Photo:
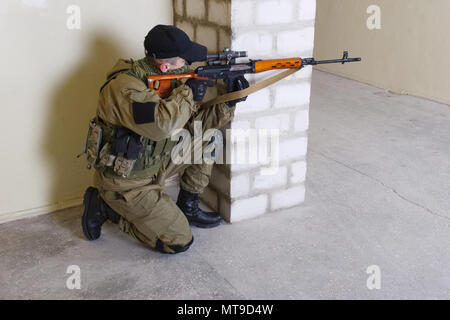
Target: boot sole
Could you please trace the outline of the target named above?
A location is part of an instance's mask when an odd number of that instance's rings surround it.
[[[211,224],[205,224],[197,222],[189,222],[189,225],[194,226],[200,228],[204,228],[204,229],[216,227],[220,225],[222,221],[223,220],[219,220],[218,222]]]
[[[83,232],[85,236],[89,241],[95,240],[98,238],[91,237],[93,236],[89,233],[87,225],[87,211],[90,205],[91,194],[92,194],[94,188],[89,187],[87,191],[85,193],[83,201],[84,206],[84,210],[82,218],[82,226]]]

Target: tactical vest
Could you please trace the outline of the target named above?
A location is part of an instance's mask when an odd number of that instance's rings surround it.
[[[170,156],[172,150],[178,141],[173,141],[169,138],[158,141],[154,141],[148,138],[139,135],[127,129],[113,126],[97,117],[91,120],[85,147],[85,151],[88,163],[88,168],[93,167],[101,172],[108,178],[120,178],[129,179],[146,178],[151,177],[158,173],[166,157]],[[142,59],[135,62],[131,61],[132,65],[131,69],[127,69],[121,70],[111,75],[103,85],[100,91],[112,80],[122,73],[133,76],[141,80],[145,81],[147,75],[159,74]],[[175,81],[171,86],[177,85]],[[118,139],[121,139],[118,144]]]
[[[98,118],[94,120],[101,129],[102,133],[102,137],[97,162],[96,160],[95,168],[103,173],[106,177],[113,178],[124,178],[128,179],[145,178],[153,176],[158,173],[165,158],[170,156],[171,152],[177,141],[173,141],[169,138],[158,141],[154,141],[148,138],[129,132],[136,136],[138,141],[137,148],[136,157],[130,157],[129,153],[113,152],[114,143],[117,138],[117,130],[122,130],[122,128],[115,128],[108,125]],[[130,137],[125,137],[126,140],[130,140]]]

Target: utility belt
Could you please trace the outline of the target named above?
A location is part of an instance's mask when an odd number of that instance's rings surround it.
[[[151,177],[157,174],[165,158],[171,154],[171,152],[177,141],[173,141],[169,138],[158,141],[154,141],[148,138],[141,136],[126,128],[122,127],[113,127],[103,122],[100,118],[96,117],[90,121],[88,133],[85,148],[86,157],[88,164],[88,169],[94,168],[102,172],[106,177],[113,178],[119,177],[128,179],[145,178]]]

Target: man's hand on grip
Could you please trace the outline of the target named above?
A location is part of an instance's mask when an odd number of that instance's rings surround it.
[[[243,90],[249,87],[249,83],[243,75],[240,76],[232,80],[228,80],[228,81],[232,81],[232,83],[227,82],[228,93],[229,92],[234,92],[238,91]],[[244,96],[244,97],[226,102],[226,103],[229,107],[233,107],[239,102],[245,101],[247,98],[247,96]]]
[[[197,102],[201,101],[203,99],[207,89],[207,86],[211,87],[214,86],[214,81],[210,80],[206,80],[188,79],[185,84],[191,88],[193,93],[193,99],[196,103]]]

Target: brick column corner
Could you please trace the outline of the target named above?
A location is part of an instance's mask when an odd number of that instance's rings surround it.
[[[202,196],[202,200],[215,210],[219,211],[226,221],[233,222],[254,217],[266,213],[300,205],[305,200],[305,187],[308,115],[312,68],[309,66],[273,85],[249,96],[246,101],[238,104],[234,119],[230,125],[231,130],[278,130],[279,136],[278,152],[279,164],[275,174],[266,175],[260,170],[267,166],[263,164],[232,164],[215,165],[210,184]],[[207,46],[209,52],[217,52],[227,47],[239,51],[247,51],[250,59],[266,59],[300,57],[311,57],[313,52],[315,12],[316,0],[174,0],[174,24],[185,31],[193,40]],[[251,85],[279,71],[273,71],[246,76]],[[237,141],[227,141],[229,149],[239,148]]]

